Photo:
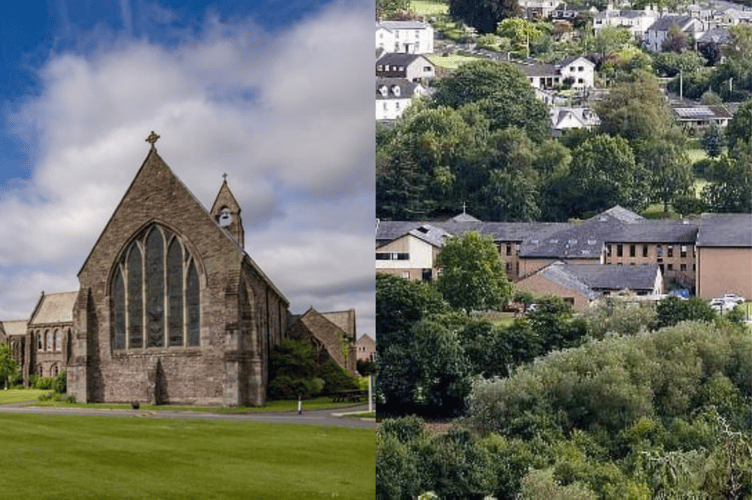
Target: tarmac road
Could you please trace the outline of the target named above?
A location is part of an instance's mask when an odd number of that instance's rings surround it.
[[[113,417],[128,418],[155,418],[220,421],[221,420],[315,425],[334,426],[353,428],[376,428],[375,419],[365,419],[341,416],[343,413],[368,410],[367,404],[360,405],[344,408],[306,411],[305,406],[300,416],[297,411],[275,412],[260,412],[244,414],[163,410],[158,411],[119,409],[68,408],[27,406],[30,402],[0,405],[0,413],[19,414],[38,414]]]

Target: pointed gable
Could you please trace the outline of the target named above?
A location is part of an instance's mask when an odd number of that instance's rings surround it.
[[[218,224],[234,238],[240,247],[244,247],[244,230],[240,214],[241,210],[240,206],[230,189],[225,177],[211,209],[210,214]]]

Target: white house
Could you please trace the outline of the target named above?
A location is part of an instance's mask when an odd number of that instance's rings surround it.
[[[528,62],[518,66],[527,77],[531,85],[537,89],[550,89],[562,86],[568,85],[572,88],[582,89],[587,88],[592,88],[594,84],[595,64],[586,58],[581,56],[573,56],[553,65],[536,62]]]
[[[395,52],[417,54],[433,53],[434,49],[434,32],[432,27],[428,22],[414,21],[380,21],[376,23],[376,49],[381,48],[388,52]]]
[[[653,52],[662,52],[662,43],[666,40],[669,31],[673,26],[677,26],[682,32],[696,40],[706,31],[705,23],[698,19],[685,15],[667,15],[660,18],[648,28],[646,41],[648,49]]]
[[[391,274],[410,279],[420,279],[428,282],[434,278],[434,264],[436,256],[443,246],[444,241],[451,235],[444,230],[426,223],[376,248],[376,272]]]
[[[376,78],[376,120],[394,120],[399,118],[410,105],[413,97],[425,94],[425,89],[418,83],[399,78]]]
[[[589,108],[583,107],[564,107],[554,106],[550,108],[550,113],[554,135],[560,136],[564,131],[574,129],[585,129],[589,130],[600,125],[601,122],[597,114]]]
[[[606,26],[619,26],[628,28],[630,32],[636,40],[643,40],[649,27],[659,18],[659,13],[648,5],[644,10],[617,10],[613,9],[609,6],[605,11],[598,12],[594,17],[593,22],[593,27],[596,34]]]

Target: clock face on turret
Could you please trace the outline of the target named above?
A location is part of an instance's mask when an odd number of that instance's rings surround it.
[[[221,227],[225,227],[229,226],[232,222],[232,214],[231,214],[229,209],[225,208],[221,210],[219,217],[219,224]]]

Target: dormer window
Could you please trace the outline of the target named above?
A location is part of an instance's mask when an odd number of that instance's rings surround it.
[[[398,85],[394,85],[392,88],[392,93],[396,96],[400,96],[400,88]]]
[[[386,85],[383,85],[379,87],[379,93],[384,97],[386,97],[388,94],[388,90]]]

